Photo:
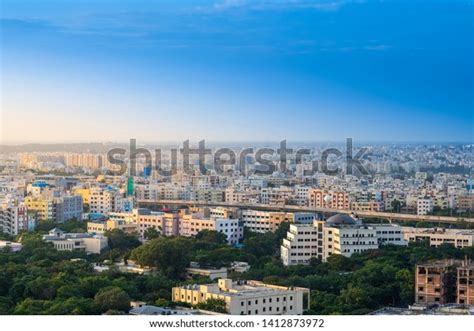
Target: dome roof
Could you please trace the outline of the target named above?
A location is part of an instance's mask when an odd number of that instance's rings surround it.
[[[332,216],[326,220],[326,225],[330,226],[339,225],[356,225],[357,223],[351,216],[344,214],[339,214]]]

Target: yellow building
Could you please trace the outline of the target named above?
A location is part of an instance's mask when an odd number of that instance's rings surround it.
[[[90,189],[86,188],[74,188],[73,191],[74,195],[79,195],[82,197],[83,203],[88,205],[90,201]]]
[[[56,210],[55,205],[53,199],[47,198],[35,198],[28,195],[25,199],[25,204],[28,211],[32,211],[36,212],[38,221],[44,221],[48,220],[55,219],[56,215]]]
[[[109,219],[105,221],[89,221],[87,224],[87,229],[88,233],[95,234],[103,234],[107,231],[110,231],[116,229],[122,230],[123,232],[131,234],[138,232],[138,224],[131,222],[127,222],[123,220],[115,219]]]

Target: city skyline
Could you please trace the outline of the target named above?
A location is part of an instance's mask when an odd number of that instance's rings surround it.
[[[2,1],[1,27],[2,33],[2,102],[0,139],[2,144],[103,141],[127,141],[130,137],[142,142],[197,140],[220,141],[341,141],[352,136],[355,141],[432,142],[471,142],[473,135],[473,55],[472,2],[468,1],[389,1],[360,0],[282,1],[169,1],[45,1]]]

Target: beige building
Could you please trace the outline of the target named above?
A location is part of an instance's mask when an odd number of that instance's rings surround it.
[[[221,299],[225,301],[228,314],[235,315],[301,315],[305,311],[309,309],[309,289],[296,287],[286,287],[270,285],[256,281],[242,281],[234,282],[230,279],[219,279],[218,283],[202,285],[188,285],[172,288],[172,300],[176,302],[185,302],[194,305],[204,302],[210,298]]]
[[[313,189],[309,191],[309,207],[325,208],[329,208],[341,210],[349,210],[350,206],[350,200],[348,192],[336,191],[328,191],[317,189]]]
[[[106,214],[118,211],[120,211],[121,203],[123,196],[123,194],[116,190],[110,189],[104,189],[96,187],[91,189],[89,193],[89,209],[91,213],[95,213]]]
[[[87,232],[91,234],[103,234],[107,231],[110,231],[116,229],[122,230],[124,232],[129,234],[138,233],[138,225],[135,223],[117,219],[109,219],[104,221],[91,221],[87,222]]]
[[[413,242],[416,241],[423,241],[425,240],[429,241],[430,245],[435,247],[444,244],[450,244],[458,248],[469,247],[473,246],[474,236],[474,230],[449,229],[441,228],[423,228],[403,227],[403,232],[405,240]]]
[[[468,211],[474,211],[474,194],[472,193],[470,194],[462,195],[458,197],[457,202],[457,207],[459,210]]]
[[[51,242],[54,246],[56,250],[70,251],[77,250],[81,250],[87,253],[100,254],[102,250],[108,247],[108,239],[101,235],[92,235],[88,233],[67,233],[57,228],[51,229],[48,235],[44,235],[42,239],[47,242]]]
[[[201,212],[197,213],[187,214],[182,215],[179,221],[179,235],[190,237],[195,236],[200,232],[204,230],[209,230],[219,232],[226,235],[228,243],[232,245],[238,244],[243,237],[243,227],[239,219],[232,219],[216,218],[208,216]]]
[[[241,218],[245,227],[254,232],[264,233],[267,232],[273,232],[277,230],[280,224],[284,222],[295,223],[311,223],[315,219],[314,214],[310,213],[275,212],[261,211],[247,209],[241,212]]]
[[[146,230],[152,228],[156,230],[165,236],[174,236],[178,235],[179,216],[177,213],[155,212],[145,208],[134,209],[132,212],[114,212],[108,214],[109,219],[106,221],[102,221],[88,222],[88,232],[93,233],[102,233],[109,230],[118,229],[128,233],[137,233],[143,239]]]
[[[350,203],[350,207],[351,211],[369,211],[380,212],[385,210],[385,207],[384,202],[380,201],[364,201],[362,202],[352,202]]]

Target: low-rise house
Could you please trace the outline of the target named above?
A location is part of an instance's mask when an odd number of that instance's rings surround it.
[[[206,268],[194,267],[190,267],[185,269],[188,276],[192,277],[194,276],[198,276],[207,277],[212,280],[222,278],[227,278],[227,268],[223,267],[224,268]]]
[[[50,230],[48,235],[43,235],[43,240],[47,242],[51,242],[57,250],[68,250],[66,251],[80,250],[93,254],[100,254],[102,250],[108,247],[108,240],[105,236],[99,235],[92,235],[88,233],[67,233],[57,228],[53,228],[55,229]]]
[[[0,250],[2,250],[8,246],[11,251],[12,252],[16,252],[21,251],[22,247],[23,247],[21,243],[0,240]]]

